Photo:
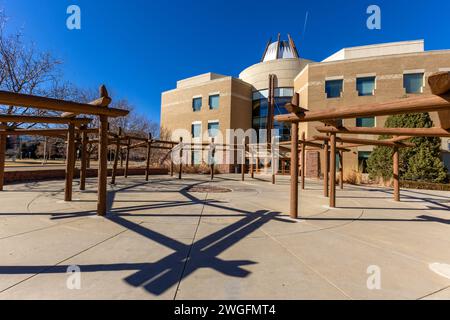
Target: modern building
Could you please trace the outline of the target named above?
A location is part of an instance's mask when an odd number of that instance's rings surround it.
[[[342,49],[319,63],[300,57],[295,43],[289,35],[287,41],[281,41],[279,35],[277,41],[268,43],[260,62],[242,71],[238,78],[210,73],[205,74],[179,81],[176,88],[162,94],[161,118],[161,127],[170,132],[180,129],[188,130],[195,142],[206,141],[217,132],[225,134],[226,129],[264,129],[268,127],[278,129],[280,140],[289,140],[290,128],[273,120],[274,115],[288,112],[282,107],[292,99],[294,92],[299,93],[301,106],[310,110],[345,107],[389,100],[428,93],[427,77],[434,72],[443,71],[450,71],[450,50],[425,51],[423,40],[371,45]],[[366,161],[374,147],[360,147],[344,157],[345,174],[355,171],[364,171]],[[323,161],[319,151],[309,150],[307,154],[307,176],[319,176]],[[377,117],[343,121],[345,126],[374,127],[383,127],[386,117]],[[305,133],[307,138],[319,134],[315,129],[321,123],[302,123],[299,130]],[[444,163],[450,169],[450,139],[442,139],[442,155]],[[440,126],[437,114],[431,113],[435,126]],[[200,155],[192,155],[194,162],[199,161]],[[223,170],[235,170],[231,165]]]

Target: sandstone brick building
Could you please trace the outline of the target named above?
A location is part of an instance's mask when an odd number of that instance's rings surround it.
[[[161,118],[161,126],[172,133],[179,129],[187,130],[190,134],[187,138],[196,142],[205,142],[218,132],[225,136],[226,129],[264,129],[271,120],[271,116],[286,112],[283,107],[291,98],[295,92],[299,92],[301,106],[310,110],[318,110],[385,101],[402,97],[430,93],[426,82],[428,75],[438,71],[450,71],[450,50],[425,51],[423,40],[371,45],[343,49],[320,62],[314,62],[300,57],[293,41],[289,36],[287,41],[282,41],[279,36],[277,41],[268,44],[260,62],[242,71],[238,78],[210,73],[178,81],[176,88],[162,93]],[[345,174],[354,171],[365,171],[365,162],[373,148],[369,147],[360,147],[344,157]],[[307,152],[307,176],[319,176],[322,160],[319,152],[312,150]],[[343,121],[345,126],[372,126],[383,127],[386,117],[377,117]],[[450,139],[442,139],[442,158],[447,167],[450,168]],[[321,123],[302,123],[299,130],[306,133],[307,138],[319,134],[314,128]],[[280,140],[289,140],[290,132],[289,127],[275,122],[270,125],[279,131]],[[191,157],[194,163],[200,161],[201,155],[194,152]],[[436,114],[431,114],[436,126],[440,125]],[[232,165],[226,170],[234,170]]]

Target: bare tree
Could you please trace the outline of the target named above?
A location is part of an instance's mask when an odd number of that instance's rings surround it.
[[[59,68],[61,62],[53,57],[50,53],[37,51],[34,45],[28,45],[23,42],[23,35],[21,30],[11,34],[7,34],[6,29],[7,18],[3,12],[0,12],[0,88],[11,92],[51,96],[56,92],[55,89],[61,76]],[[27,107],[2,106],[0,110],[7,114],[42,114],[51,112],[39,111],[35,111]]]

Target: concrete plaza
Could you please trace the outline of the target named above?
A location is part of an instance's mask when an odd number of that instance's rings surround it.
[[[64,203],[63,180],[12,185],[0,194],[0,299],[450,299],[450,192],[416,190],[402,190],[402,203],[393,202],[391,189],[345,185],[344,190],[337,190],[337,209],[329,209],[319,181],[307,181],[307,190],[300,192],[300,221],[289,219],[289,177],[278,177],[277,186],[270,185],[269,178],[241,181],[239,175],[219,175],[213,183],[206,176],[186,175],[183,180],[154,175],[148,183],[141,177],[119,178],[116,186],[110,188],[108,218],[96,217],[96,179],[89,180],[87,192],[74,192],[74,202]],[[81,271],[81,289],[70,290],[67,286],[68,266],[78,266]],[[191,186],[227,189],[232,192],[193,192]],[[381,289],[370,290],[367,283],[380,278]]]

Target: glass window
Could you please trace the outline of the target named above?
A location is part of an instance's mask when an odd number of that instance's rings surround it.
[[[448,141],[447,139],[448,147],[448,151],[450,151],[450,138]]]
[[[195,165],[200,165],[202,162],[202,155],[201,151],[197,150],[193,150],[195,151],[192,151],[192,164]]]
[[[192,124],[192,137],[195,138],[200,138],[201,136],[201,124],[199,123],[197,124]]]
[[[343,86],[343,81],[342,79],[340,80],[327,80],[325,83],[325,90],[327,94],[327,98],[338,98],[342,96]]]
[[[362,151],[358,152],[358,163],[360,172],[364,173],[368,173],[367,170],[367,161],[369,158],[371,154],[371,152],[369,151]]]
[[[194,98],[193,101],[193,111],[196,112],[201,110],[202,104],[202,98],[200,97],[198,98]]]
[[[218,109],[219,107],[219,105],[220,95],[213,95],[209,96],[209,108],[212,109]]]
[[[424,80],[424,74],[422,73],[415,73],[413,74],[404,74],[404,86],[406,93],[421,93],[423,92]]]
[[[219,122],[212,122],[208,123],[208,131],[209,137],[216,137],[218,133],[219,129]]]
[[[373,117],[367,117],[363,118],[357,118],[356,121],[356,126],[359,127],[375,127],[375,118]]]
[[[370,96],[374,95],[375,86],[375,82],[376,78],[374,77],[365,77],[361,78],[357,78],[356,81],[357,85],[357,89],[359,96]]]

